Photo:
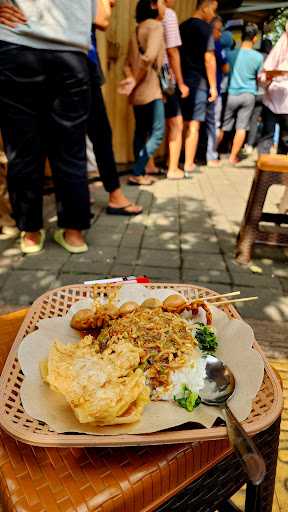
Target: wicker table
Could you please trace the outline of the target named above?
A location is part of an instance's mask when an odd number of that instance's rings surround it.
[[[247,480],[238,460],[231,451],[227,440],[199,442],[191,444],[157,447],[115,448],[111,449],[105,448],[37,448],[18,442],[1,431],[0,436],[0,480],[4,511],[71,512],[86,512],[90,511],[109,512],[146,512],[150,511],[167,512],[211,512],[216,509],[223,511],[236,510],[226,502]],[[261,487],[257,490],[248,484],[246,496],[246,512],[268,512],[272,510],[280,425],[279,417],[270,428],[254,437],[266,462],[267,468],[267,475]],[[2,369],[12,343],[27,311],[21,311],[0,317],[0,368]]]

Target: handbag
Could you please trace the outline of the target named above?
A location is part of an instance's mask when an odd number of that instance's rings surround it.
[[[160,69],[160,71],[159,71],[156,63],[154,63],[152,67],[157,73],[159,79],[160,85],[163,95],[167,96],[171,96],[175,94],[176,88],[176,84],[172,76],[170,71],[169,64],[163,64]],[[136,39],[138,47],[139,52],[142,56],[145,52],[141,45],[140,44],[138,36],[138,26],[136,29]]]
[[[176,89],[176,85],[171,75],[170,69],[168,64],[163,64],[161,68],[158,77],[159,75],[160,84],[163,94],[167,96],[171,96],[175,94]]]

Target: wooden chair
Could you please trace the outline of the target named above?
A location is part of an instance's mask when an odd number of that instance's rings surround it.
[[[284,246],[288,245],[288,233],[284,233],[279,230],[279,226],[283,224],[288,224],[288,218],[287,214],[279,213],[264,213],[263,209],[265,201],[269,188],[275,184],[280,184],[288,186],[288,156],[282,155],[272,155],[262,155],[258,161],[255,175],[245,213],[237,240],[236,253],[236,258],[239,263],[246,264],[250,261],[254,243],[258,242],[271,245]],[[260,226],[260,222],[265,222],[274,223],[275,228],[271,231],[264,231]]]

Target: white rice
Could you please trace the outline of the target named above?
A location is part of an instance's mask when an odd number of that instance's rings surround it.
[[[200,390],[204,385],[203,374],[204,376],[205,363],[201,356],[192,365],[188,366],[176,371],[171,374],[171,384],[169,390],[162,394],[160,389],[156,390],[157,396],[162,400],[173,400],[174,398],[178,399],[183,397],[183,389],[185,385],[189,390],[198,394]]]

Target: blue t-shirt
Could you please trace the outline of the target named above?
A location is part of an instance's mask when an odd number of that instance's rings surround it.
[[[230,95],[239,95],[245,93],[249,93],[257,96],[257,76],[263,65],[263,56],[258,52],[252,49],[237,48],[228,53],[228,58],[231,68],[231,73],[228,91]]]
[[[221,41],[217,40],[215,42],[215,53],[217,69],[217,88],[219,96],[221,93],[221,87],[223,76],[223,74],[222,67],[228,63],[226,52],[222,47]]]

